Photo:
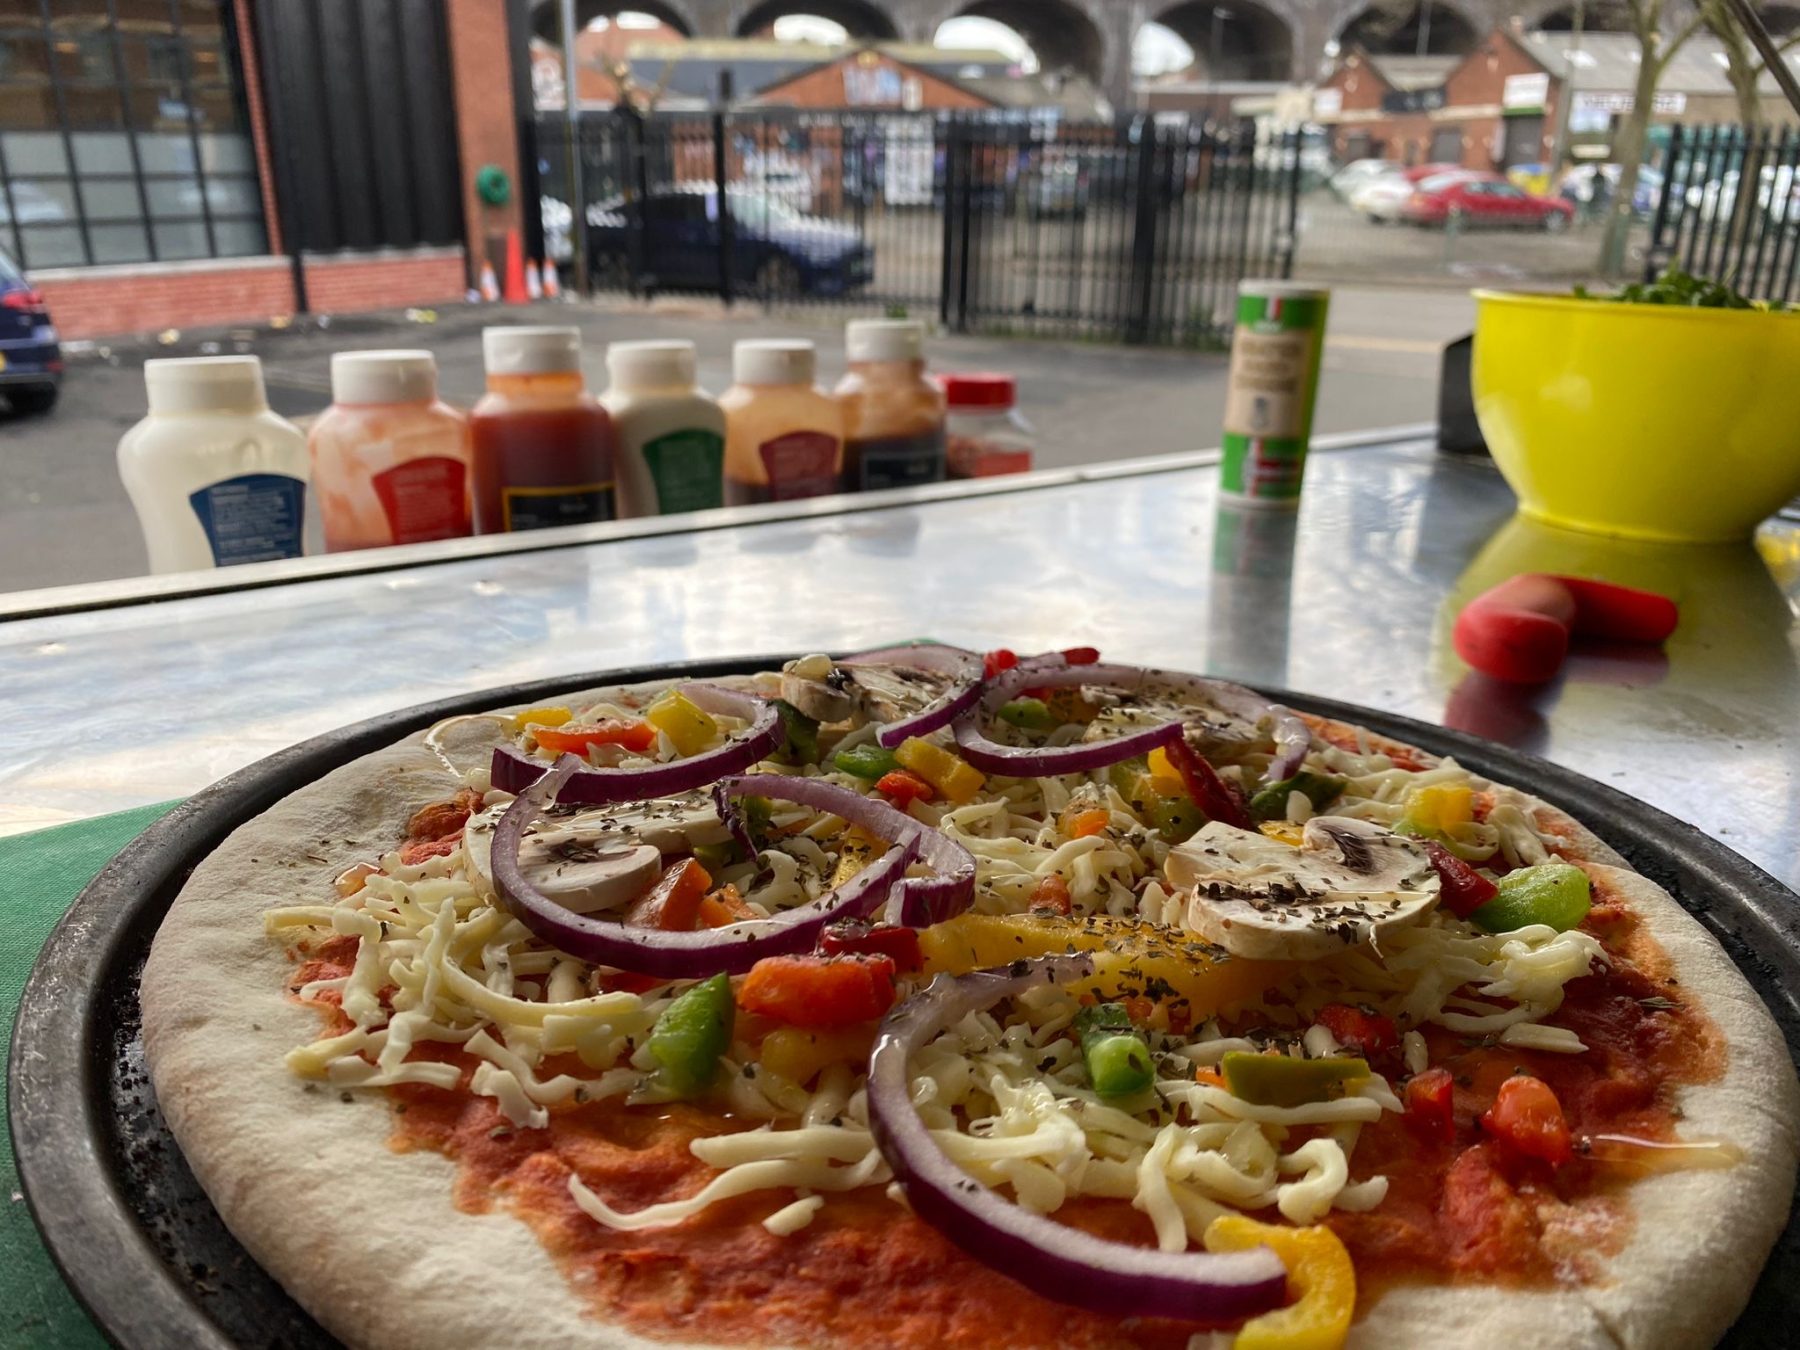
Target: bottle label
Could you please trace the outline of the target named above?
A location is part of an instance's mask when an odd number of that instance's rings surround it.
[[[467,536],[471,532],[466,481],[466,466],[459,460],[445,456],[427,456],[402,463],[372,477],[373,488],[383,508],[395,545]]]
[[[942,480],[945,476],[945,434],[940,427],[921,435],[875,438],[845,442],[845,459],[852,467],[846,476],[850,490],[874,490],[915,486]]]
[[[662,514],[717,508],[723,502],[722,472],[723,438],[714,431],[695,428],[671,432],[646,442],[642,450],[655,488],[657,513]]]
[[[609,521],[615,518],[614,484],[608,483],[551,487],[507,487],[502,490],[503,527],[507,533],[569,525]]]
[[[305,485],[303,480],[280,474],[248,474],[214,483],[188,496],[207,538],[216,565],[221,567],[301,556]]]
[[[787,501],[830,494],[838,490],[840,443],[837,437],[818,431],[798,431],[764,442],[758,449],[767,477],[766,501]]]

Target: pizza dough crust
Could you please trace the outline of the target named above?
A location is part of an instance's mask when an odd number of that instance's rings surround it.
[[[599,1320],[527,1227],[498,1203],[488,1214],[468,1214],[451,1203],[457,1166],[434,1151],[394,1152],[386,1145],[393,1125],[386,1097],[301,1082],[283,1064],[284,1053],[318,1035],[318,1014],[285,996],[295,966],[262,928],[262,911],[326,893],[342,868],[391,848],[412,812],[462,785],[419,735],[332,772],[241,827],[197,868],[160,928],[141,979],[145,1046],[160,1107],[197,1178],[242,1245],[325,1327],[348,1345],[394,1350],[545,1346],[638,1350],[669,1346]],[[1713,1344],[1741,1309],[1787,1216],[1795,1179],[1800,1092],[1784,1041],[1766,1009],[1711,936],[1655,884],[1609,863],[1624,861],[1583,828],[1585,853],[1629,899],[1672,961],[1682,986],[1717,1023],[1730,1050],[1723,1081],[1680,1090],[1687,1136],[1733,1138],[1747,1159],[1731,1171],[1672,1173],[1643,1180],[1630,1191],[1638,1216],[1630,1242],[1605,1281],[1574,1290],[1514,1291],[1471,1285],[1391,1290],[1351,1331],[1350,1346],[1460,1345],[1681,1350]],[[448,728],[442,746],[457,765],[484,762],[492,725],[475,719]],[[1537,811],[1568,817],[1511,789],[1501,789]],[[570,696],[594,701],[629,691],[605,690]]]

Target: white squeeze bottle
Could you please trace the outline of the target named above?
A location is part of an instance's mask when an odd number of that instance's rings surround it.
[[[260,360],[255,355],[149,360],[144,368],[149,414],[122,437],[117,451],[120,474],[141,522],[153,573],[184,571],[300,556],[309,463],[305,436],[294,426],[268,409]]]
[[[600,401],[612,418],[617,442],[615,462],[619,516],[647,516],[713,508],[722,506],[725,415],[719,404],[696,386],[696,355],[694,343],[686,341],[612,342],[605,357],[611,383]]]

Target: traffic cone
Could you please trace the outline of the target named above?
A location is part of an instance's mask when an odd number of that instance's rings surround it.
[[[525,288],[527,297],[534,302],[543,298],[543,289],[538,264],[534,259],[526,262],[525,275]]]
[[[527,302],[527,294],[521,236],[516,228],[507,233],[506,269],[504,287],[504,301],[509,304],[521,304]]]
[[[491,303],[497,301],[500,297],[498,281],[491,262],[484,262],[480,277],[480,296],[483,301]]]
[[[544,298],[551,300],[560,299],[562,294],[558,266],[554,261],[546,261],[542,273],[542,289]]]

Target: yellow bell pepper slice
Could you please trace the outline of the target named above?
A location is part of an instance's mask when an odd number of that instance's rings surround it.
[[[1068,986],[1077,994],[1090,993],[1102,1001],[1137,995],[1185,1001],[1194,1022],[1265,992],[1293,972],[1292,964],[1237,959],[1188,934],[1148,928],[1136,921],[1104,917],[1070,918],[1039,914],[994,916],[966,913],[919,933],[925,972],[959,974],[1073,949],[1094,954],[1095,972],[1091,978]]]
[[[1158,745],[1150,751],[1147,758],[1151,790],[1164,797],[1187,797],[1187,792],[1184,781],[1169,759],[1164,748]]]
[[[861,828],[852,826],[837,839],[838,859],[828,882],[829,889],[836,889],[851,880],[875,858],[885,852],[888,846]]]
[[[654,701],[644,712],[644,718],[669,738],[678,753],[684,756],[696,754],[707,747],[718,735],[719,727],[715,719],[677,690],[670,689]]]
[[[1239,1330],[1233,1343],[1234,1350],[1336,1350],[1344,1344],[1355,1309],[1356,1283],[1352,1259],[1340,1239],[1326,1226],[1295,1228],[1261,1223],[1240,1214],[1227,1214],[1212,1220],[1202,1237],[1206,1250],[1217,1253],[1239,1251],[1265,1244],[1273,1249],[1287,1267],[1289,1290],[1295,1301],[1287,1306],[1250,1320]]]
[[[878,1026],[871,1022],[834,1029],[809,1029],[786,1026],[772,1030],[763,1040],[758,1057],[764,1068],[802,1087],[807,1086],[818,1073],[832,1063],[845,1062],[859,1069],[866,1066]]]
[[[510,732],[515,735],[521,734],[530,726],[559,727],[573,720],[574,714],[570,708],[558,706],[546,706],[527,709],[511,716],[507,722]]]
[[[1418,835],[1451,837],[1459,827],[1473,823],[1473,791],[1465,785],[1433,785],[1410,790],[1403,799],[1401,823],[1396,827],[1400,832]]]
[[[1283,821],[1263,821],[1257,827],[1265,836],[1298,849],[1303,844],[1303,826]]]
[[[985,782],[985,775],[955,754],[921,738],[909,736],[894,752],[899,763],[925,780],[952,802],[962,803],[971,800]]]

